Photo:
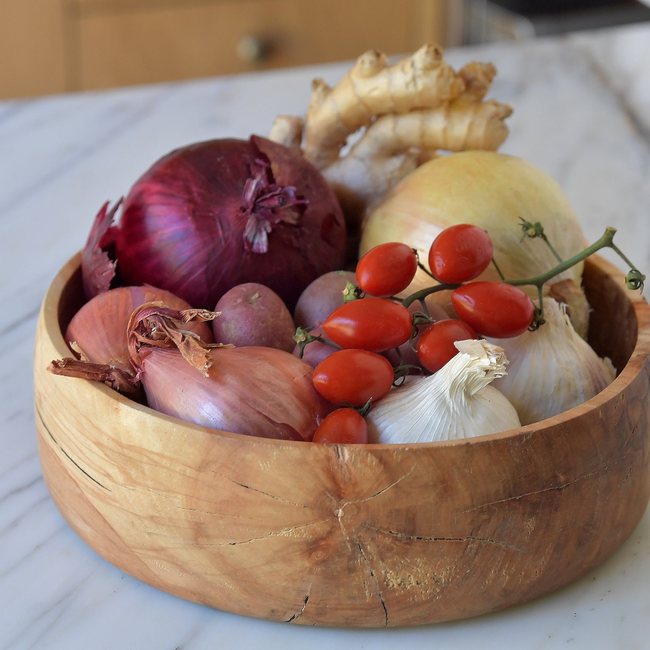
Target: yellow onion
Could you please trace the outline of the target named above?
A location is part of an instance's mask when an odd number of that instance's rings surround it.
[[[546,173],[520,158],[500,153],[484,151],[469,151],[450,154],[427,162],[407,176],[367,213],[364,221],[359,254],[363,255],[374,246],[391,241],[403,242],[416,249],[423,264],[428,268],[428,251],[435,237],[446,227],[461,223],[473,224],[486,230],[494,245],[494,257],[505,276],[510,279],[534,277],[559,263],[542,239],[523,238],[521,219],[532,223],[540,222],[548,239],[562,259],[567,259],[584,249],[584,237],[578,220],[566,196],[556,181]],[[580,287],[583,266],[580,262],[552,280],[546,290],[551,292],[553,284],[558,285],[555,295],[568,302],[570,315],[577,330],[584,336],[588,321],[588,305]],[[420,269],[406,294],[431,285],[432,280]],[[491,264],[478,280],[499,281],[499,275]],[[521,287],[534,299],[538,291],[533,287]]]

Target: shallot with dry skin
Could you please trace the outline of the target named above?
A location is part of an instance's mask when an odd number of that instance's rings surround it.
[[[67,358],[53,363],[50,368],[53,373],[92,379],[99,379],[96,373],[105,374],[104,366],[110,366],[114,372],[112,378],[105,380],[115,389],[128,394],[137,393],[137,386],[131,381],[135,376],[128,349],[128,327],[131,315],[135,309],[146,303],[152,303],[176,310],[190,310],[190,304],[167,291],[146,285],[141,287],[120,287],[98,294],[81,307],[74,316],[66,329],[65,340],[80,359]],[[186,324],[187,330],[193,333],[207,343],[213,343],[212,331],[206,323],[194,321]]]
[[[233,348],[216,344],[208,345],[178,329],[174,323],[183,313],[145,306],[134,313],[129,327],[131,359],[136,367],[150,406],[158,411],[198,424],[235,433],[287,440],[311,440],[317,427],[332,409],[332,405],[319,395],[312,383],[312,368],[291,354],[274,348],[254,347]],[[210,311],[197,314],[199,318],[210,318]]]

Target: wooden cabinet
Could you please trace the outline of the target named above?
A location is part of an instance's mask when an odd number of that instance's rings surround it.
[[[432,40],[444,45],[447,19],[446,0],[28,0],[0,0],[0,55],[5,63],[0,69],[0,97],[12,97],[192,78],[355,58],[365,50],[375,48],[390,54],[409,52]]]

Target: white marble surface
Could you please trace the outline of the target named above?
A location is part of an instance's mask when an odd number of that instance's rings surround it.
[[[485,617],[436,626],[387,630],[314,629],[245,618],[185,602],[139,582],[110,565],[86,546],[65,523],[48,495],[38,462],[32,403],[32,348],[37,312],[47,286],[61,265],[84,243],[92,218],[105,199],[117,199],[156,158],[177,146],[212,137],[266,134],[276,113],[304,114],[312,77],[318,74],[335,83],[347,66],[329,66],[106,92],[0,103],[0,353],[2,360],[0,452],[0,650],[33,648],[194,650],[220,648],[394,648],[413,643],[424,647],[538,650],[555,648],[650,649],[650,511],[624,546],[598,569],[563,590],[532,603]],[[562,184],[582,221],[587,238],[594,241],[608,224],[619,227],[618,244],[639,267],[650,272],[650,29],[648,25],[513,45],[504,45],[449,51],[448,58],[456,67],[474,58],[493,61],[500,71],[490,96],[514,104],[510,136],[502,150],[524,157],[552,174]]]

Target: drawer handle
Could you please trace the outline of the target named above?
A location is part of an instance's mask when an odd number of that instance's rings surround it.
[[[269,53],[269,49],[266,43],[261,39],[252,35],[246,35],[239,40],[236,50],[238,58],[243,62],[251,64],[260,62],[266,58]]]

